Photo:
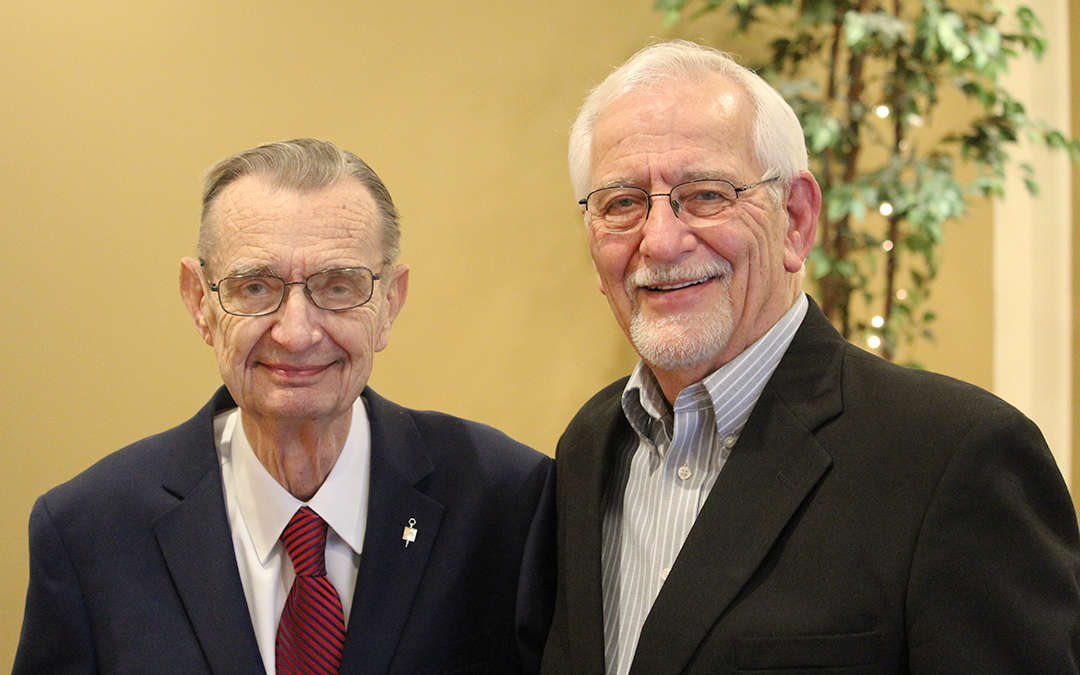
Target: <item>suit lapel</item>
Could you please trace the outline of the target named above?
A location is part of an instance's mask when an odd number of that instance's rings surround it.
[[[441,522],[443,507],[415,486],[434,469],[419,433],[406,410],[382,398],[369,389],[363,395],[367,403],[371,428],[371,462],[367,525],[342,662],[341,672],[380,674],[387,671],[408,618]],[[415,520],[416,538],[406,546],[402,536],[411,519]]]
[[[830,457],[813,436],[817,428],[843,411],[838,380],[844,343],[812,302],[807,316],[753,411],[734,449],[700,513],[644,625],[631,670],[632,674],[667,675],[682,672],[718,619],[747,584],[799,508],[832,463]]]
[[[163,487],[179,499],[177,505],[157,518],[152,525],[165,561],[211,670],[216,675],[247,675],[264,671],[237,567],[224,500],[213,434],[213,415],[235,404],[223,387],[188,425],[188,438],[176,448],[163,480]]]
[[[587,428],[596,430],[585,437],[561,443],[557,456],[558,514],[561,521],[559,532],[559,546],[565,551],[559,557],[565,567],[559,571],[559,581],[566,590],[559,594],[566,599],[567,606],[569,646],[574,651],[572,660],[581,675],[603,672],[605,661],[602,566],[602,536],[604,487],[611,476],[615,453],[633,431],[623,414],[620,400],[624,380],[609,388],[614,393],[597,412],[594,424],[586,424]],[[566,542],[573,542],[573,553],[569,552]]]

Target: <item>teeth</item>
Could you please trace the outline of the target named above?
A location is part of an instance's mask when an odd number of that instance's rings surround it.
[[[678,284],[663,286],[656,286],[648,287],[652,290],[667,291],[680,289],[703,283],[708,279],[700,279],[698,280],[690,281]]]

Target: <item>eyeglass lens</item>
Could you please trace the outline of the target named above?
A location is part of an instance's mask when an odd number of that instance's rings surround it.
[[[364,305],[372,297],[374,276],[367,268],[345,268],[316,273],[305,280],[307,294],[317,307],[328,310],[342,310]],[[280,278],[271,276],[239,276],[222,279],[218,285],[218,293],[221,305],[229,313],[251,316],[272,313],[281,305],[288,284]]]
[[[617,231],[633,229],[642,223],[648,216],[651,197],[644,189],[633,187],[612,187],[594,191],[587,199],[586,208],[590,216],[606,229]],[[716,217],[729,205],[737,199],[738,191],[732,183],[722,180],[705,180],[685,183],[675,187],[669,195],[673,211],[682,218],[684,213],[694,219],[708,219]]]

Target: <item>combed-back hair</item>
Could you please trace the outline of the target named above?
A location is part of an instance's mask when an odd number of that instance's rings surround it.
[[[309,138],[304,138],[264,144],[235,154],[217,163],[208,170],[204,178],[201,220],[197,252],[200,261],[206,264],[215,245],[215,231],[209,215],[218,197],[227,186],[244,176],[255,175],[268,180],[275,188],[307,192],[329,188],[349,178],[358,180],[373,197],[380,215],[381,247],[384,264],[393,264],[400,254],[400,218],[389,192],[383,182],[369,165],[353,153],[341,149],[327,141]]]

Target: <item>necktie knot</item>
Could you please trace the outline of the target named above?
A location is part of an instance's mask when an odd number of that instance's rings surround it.
[[[308,506],[303,506],[294,515],[281,535],[281,539],[292,562],[297,576],[317,576],[326,574],[325,561],[325,548],[328,526],[326,522]]]

